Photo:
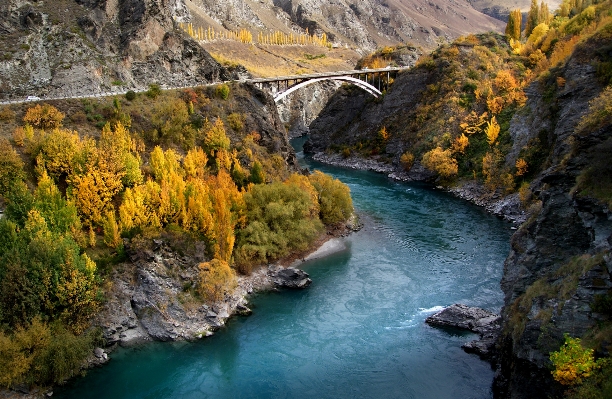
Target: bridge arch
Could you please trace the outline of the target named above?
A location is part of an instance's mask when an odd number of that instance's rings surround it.
[[[306,80],[291,87],[284,91],[277,93],[274,97],[274,101],[277,102],[281,100],[293,92],[308,85],[321,81],[328,80],[335,80],[348,82],[353,84],[367,92],[372,95],[376,98],[383,93],[377,88],[366,82],[356,78],[348,76],[329,76],[327,77],[315,78]]]

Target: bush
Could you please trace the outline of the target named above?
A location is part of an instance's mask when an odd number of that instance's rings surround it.
[[[255,185],[244,196],[247,209],[247,224],[245,228],[239,231],[235,253],[236,261],[241,272],[247,272],[252,264],[261,263],[284,256],[293,251],[306,249],[322,228],[322,224],[317,216],[318,208],[316,201],[316,191],[308,182],[298,178],[294,178],[284,183],[276,182],[266,185]]]
[[[230,127],[236,132],[241,132],[244,127],[244,115],[239,113],[232,113],[227,116],[227,121]]]
[[[458,166],[457,161],[453,158],[450,150],[443,150],[439,147],[437,147],[432,150],[424,154],[422,160],[423,165],[428,169],[437,173],[444,178],[450,178],[456,176],[458,172]]]
[[[410,171],[414,163],[414,155],[408,151],[407,150],[400,158],[400,162],[406,171]]]
[[[93,335],[85,335],[77,336],[70,332],[61,323],[45,324],[38,319],[34,319],[27,327],[18,328],[11,334],[0,332],[0,367],[3,371],[0,375],[0,385],[7,388],[19,384],[30,384],[34,383],[46,385],[63,383],[67,379],[79,373],[86,358],[93,348]]]
[[[24,165],[20,157],[7,140],[2,138],[0,141],[0,196],[9,191],[9,190],[17,180],[22,180],[25,176],[23,171]]]
[[[157,84],[150,84],[149,87],[148,91],[146,93],[147,96],[153,99],[157,98],[161,93],[161,87]]]
[[[197,287],[197,291],[200,296],[207,301],[216,302],[223,300],[226,293],[236,287],[236,278],[234,273],[228,264],[228,263],[222,260],[214,259],[209,262],[201,263],[199,266],[199,281]]]
[[[5,121],[9,121],[14,119],[15,118],[15,114],[11,109],[11,108],[7,106],[0,108],[0,120]]]
[[[224,83],[219,85],[215,87],[215,95],[219,98],[225,100],[229,99],[230,89],[228,85]]]
[[[132,101],[136,99],[136,93],[134,91],[130,90],[127,93],[126,91],[125,97],[128,101]]]

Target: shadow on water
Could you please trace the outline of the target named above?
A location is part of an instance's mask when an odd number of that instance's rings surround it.
[[[316,398],[353,399],[357,398],[480,399],[490,398],[493,372],[488,364],[460,349],[461,344],[474,338],[474,334],[432,328],[424,323],[425,317],[457,301],[498,311],[503,300],[499,285],[504,260],[509,248],[509,225],[460,200],[424,185],[393,182],[379,174],[328,167],[300,159],[311,168],[321,168],[350,186],[356,209],[365,225],[362,230],[343,239],[345,248],[326,257],[300,264],[311,276],[313,283],[307,290],[261,293],[251,298],[254,314],[246,318],[236,318],[212,337],[193,343],[159,343],[113,353],[110,364],[57,390],[54,398]]]

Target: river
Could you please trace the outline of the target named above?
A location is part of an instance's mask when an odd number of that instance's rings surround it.
[[[394,182],[379,174],[329,167],[306,160],[299,153],[301,162],[335,176],[350,186],[355,207],[364,225],[364,229],[342,240],[342,250],[323,258],[303,263],[301,267],[310,273],[313,283],[307,290],[264,293],[252,298],[253,316],[234,318],[214,336],[195,343],[155,343],[136,348],[115,351],[109,364],[56,389],[54,397],[65,398],[349,398],[479,399],[492,397],[491,388],[493,372],[488,364],[460,350],[461,344],[476,337],[472,334],[433,328],[423,324],[426,317],[442,307],[458,302],[499,312],[502,304],[502,294],[499,286],[504,260],[509,250],[510,225],[447,193],[423,185]]]

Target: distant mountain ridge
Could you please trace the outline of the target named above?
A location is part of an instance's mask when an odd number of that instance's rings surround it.
[[[228,0],[221,2],[214,0],[186,0],[187,7],[198,15],[203,12],[206,16],[198,22],[216,24],[230,30],[241,28],[256,30],[272,30],[291,31],[308,29],[310,33],[325,32],[330,39],[338,44],[347,44],[365,51],[371,51],[381,46],[403,42],[410,42],[428,48],[432,48],[442,41],[449,41],[463,34],[491,31],[501,31],[505,24],[474,9],[468,2],[455,0],[296,0]]]

